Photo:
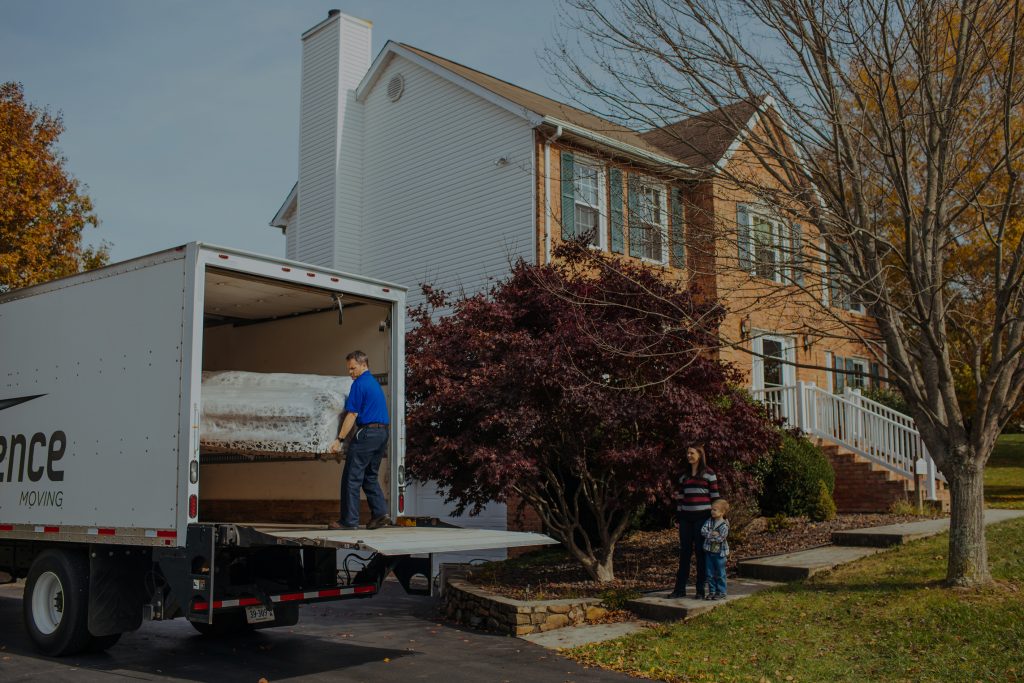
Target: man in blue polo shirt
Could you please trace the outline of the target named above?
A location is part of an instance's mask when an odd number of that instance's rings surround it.
[[[384,392],[370,371],[368,357],[363,351],[354,351],[346,356],[347,370],[353,381],[345,405],[346,414],[337,439],[331,444],[330,452],[338,453],[349,434],[354,434],[348,449],[341,482],[340,501],[340,520],[329,524],[330,529],[359,529],[359,516],[360,488],[365,492],[371,515],[367,528],[372,529],[390,525],[391,521],[387,514],[387,503],[378,480],[380,462],[387,449],[389,419]]]

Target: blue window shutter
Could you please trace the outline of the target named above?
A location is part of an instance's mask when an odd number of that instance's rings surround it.
[[[568,152],[562,152],[561,157],[561,237],[563,241],[571,240],[575,235],[574,221],[575,213],[574,188],[574,166],[573,155]]]
[[[684,241],[685,231],[682,200],[681,194],[678,188],[671,188],[671,206],[672,228],[670,232],[670,266],[677,268],[683,268],[685,264],[685,248]]]
[[[637,178],[633,174],[628,174],[628,205],[629,213],[628,217],[629,227],[629,256],[640,257],[642,253],[641,248],[643,237],[643,227],[640,218],[640,184]]]
[[[624,234],[623,173],[618,169],[611,169],[609,174],[610,190],[610,214],[611,252],[620,254],[624,254]]]
[[[752,271],[753,267],[753,260],[751,238],[749,213],[747,206],[738,203],[737,208],[737,225],[739,266],[741,270],[748,273]]]

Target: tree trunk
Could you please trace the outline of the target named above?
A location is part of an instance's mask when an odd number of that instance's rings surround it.
[[[951,511],[948,566],[946,583],[951,586],[966,587],[978,586],[991,582],[986,545],[984,518],[984,478],[983,468],[977,464],[975,457],[968,456],[959,462],[953,462],[948,474],[951,498]]]
[[[598,560],[595,564],[595,570],[594,572],[596,580],[601,583],[613,581],[614,576],[612,556],[610,553],[606,556]]]
[[[613,554],[614,544],[611,549],[598,548],[596,553],[592,555],[577,546],[574,545],[569,547],[571,553],[576,556],[592,579],[600,583],[614,581],[613,558]]]

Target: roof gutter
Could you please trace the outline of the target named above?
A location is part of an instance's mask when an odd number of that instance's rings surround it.
[[[691,175],[699,172],[701,170],[665,156],[660,155],[597,133],[590,130],[550,116],[544,116],[542,123],[555,127],[560,134],[565,133],[594,142],[603,146],[623,153],[633,158],[643,161],[660,165],[670,169]]]

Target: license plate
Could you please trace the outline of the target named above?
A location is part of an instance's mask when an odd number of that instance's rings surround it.
[[[246,619],[249,624],[273,621],[275,616],[272,608],[260,605],[262,606],[254,606],[246,607]]]

